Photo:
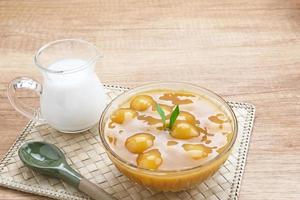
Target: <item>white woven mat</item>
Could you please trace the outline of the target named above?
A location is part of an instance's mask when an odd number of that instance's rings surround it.
[[[17,151],[21,144],[26,141],[33,140],[47,141],[60,147],[65,154],[69,164],[87,178],[94,182],[118,199],[126,200],[153,199],[157,200],[172,199],[176,200],[201,199],[219,200],[232,199],[238,199],[238,195],[245,165],[255,113],[254,106],[244,103],[239,103],[229,102],[237,117],[239,130],[236,144],[228,160],[219,170],[215,175],[204,182],[188,190],[174,193],[170,192],[166,193],[153,191],[131,182],[116,169],[107,156],[102,147],[100,141],[97,131],[97,127],[83,133],[77,134],[67,134],[59,133],[47,125],[40,125],[30,122],[4,157],[0,163],[0,185],[6,187],[26,192],[32,193],[57,199],[76,199],[80,200],[89,198],[72,187],[57,179],[45,177],[34,172],[24,166],[17,155]],[[127,89],[116,86],[106,86],[106,90],[108,95],[108,102],[113,98]]]

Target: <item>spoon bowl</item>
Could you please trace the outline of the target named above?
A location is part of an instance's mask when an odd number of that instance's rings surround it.
[[[81,175],[69,166],[66,161],[63,152],[57,147],[55,145],[43,142],[30,142],[23,144],[20,148],[18,152],[20,158],[25,165],[40,173],[45,175],[63,179],[63,180],[72,185],[76,187],[78,186],[81,178]]]
[[[22,160],[24,164],[37,168],[42,169],[44,168],[59,167],[60,164],[65,162],[65,157],[63,153],[54,145],[42,142],[29,142],[31,143],[26,143],[22,145],[18,152],[19,154],[20,159]]]

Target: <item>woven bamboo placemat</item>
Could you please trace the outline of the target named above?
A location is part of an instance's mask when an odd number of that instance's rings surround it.
[[[229,102],[237,117],[239,130],[236,144],[229,158],[216,174],[203,183],[184,191],[174,193],[170,192],[157,192],[138,185],[129,180],[118,171],[111,162],[101,145],[96,126],[88,131],[78,134],[66,134],[60,133],[50,127],[46,124],[37,124],[32,121],[30,121],[11,148],[0,162],[0,185],[5,187],[49,197],[56,199],[70,199],[78,200],[89,199],[89,197],[63,182],[57,179],[45,177],[29,169],[23,165],[18,156],[17,152],[22,143],[33,140],[44,141],[57,145],[66,155],[67,160],[69,164],[87,178],[96,183],[109,193],[119,199],[128,200],[137,200],[141,199],[156,200],[174,199],[178,200],[199,199],[221,200],[230,199],[238,199],[238,195],[244,170],[255,113],[255,107],[249,104]],[[115,97],[129,88],[115,86],[106,86],[107,102],[111,101]]]

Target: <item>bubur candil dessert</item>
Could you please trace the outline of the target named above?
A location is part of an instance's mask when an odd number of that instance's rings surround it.
[[[168,191],[175,191],[183,189],[202,181],[214,173],[227,158],[236,135],[236,120],[233,113],[227,104],[225,106],[219,101],[204,93],[191,90],[166,88],[164,89],[151,89],[139,91],[122,99],[114,108],[110,108],[104,123],[104,119],[101,120],[103,133],[101,137],[109,151],[109,156],[119,169],[127,176],[135,181],[147,186],[161,190]]]

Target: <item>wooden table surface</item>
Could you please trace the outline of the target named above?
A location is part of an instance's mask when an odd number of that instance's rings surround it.
[[[151,81],[165,81],[170,80],[185,81],[201,85],[218,93],[228,100],[249,102],[256,106],[257,112],[246,168],[241,188],[240,199],[244,200],[271,199],[300,199],[300,1],[284,0],[206,0],[187,0],[183,1],[171,0],[108,0],[68,1],[0,0],[0,152],[1,158],[13,143],[28,120],[15,111],[9,103],[6,96],[7,83],[16,76],[31,76],[41,80],[41,76],[32,59],[35,51],[42,45],[53,40],[65,38],[81,38],[96,44],[104,56],[97,66],[97,72],[103,83],[134,86]],[[44,198],[0,187],[0,199],[47,199]],[[28,96],[23,99],[35,100],[34,96]]]

